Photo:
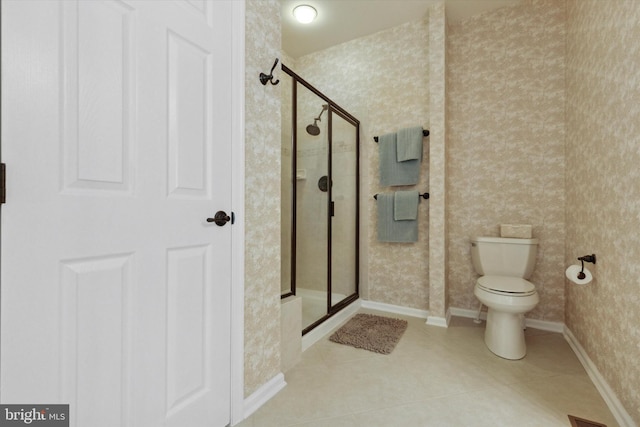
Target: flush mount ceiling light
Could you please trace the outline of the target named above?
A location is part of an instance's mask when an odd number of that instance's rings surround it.
[[[311,23],[317,17],[317,13],[316,9],[311,6],[307,5],[299,5],[293,9],[293,14],[296,19],[301,23],[306,24]]]

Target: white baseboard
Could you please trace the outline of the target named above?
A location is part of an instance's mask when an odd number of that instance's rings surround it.
[[[282,373],[279,373],[244,400],[243,409],[243,418],[246,419],[286,386],[286,382]]]
[[[565,327],[564,323],[559,322],[555,322],[533,319],[525,318],[525,325],[532,328],[547,331],[560,333],[564,332]]]
[[[358,299],[350,304],[334,315],[326,320],[302,337],[302,351],[304,352],[315,343],[324,337],[335,328],[347,320],[357,312],[361,305],[361,300]]]
[[[426,319],[428,318],[428,311],[389,304],[372,301],[367,301],[363,300],[361,304],[362,308],[381,311],[386,312]]]
[[[431,326],[435,326],[447,328],[449,327],[451,316],[452,314],[451,309],[447,309],[447,311],[445,317],[433,316],[428,316],[427,319],[426,324]]]
[[[476,310],[465,309],[453,307],[449,308],[450,313],[454,316],[467,318],[471,318],[475,319],[477,317],[478,311]],[[482,312],[479,319],[486,320],[486,312]]]
[[[592,381],[605,402],[621,427],[637,427],[630,415],[625,409],[615,393],[608,384],[595,365],[591,360],[580,343],[570,330],[564,325],[563,332],[564,337],[580,361]]]

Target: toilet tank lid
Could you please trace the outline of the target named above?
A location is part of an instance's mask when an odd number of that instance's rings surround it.
[[[512,238],[490,237],[472,237],[471,240],[472,243],[477,243],[481,242],[486,243],[494,243],[511,244],[534,245],[538,245],[538,238],[525,239],[527,238]]]

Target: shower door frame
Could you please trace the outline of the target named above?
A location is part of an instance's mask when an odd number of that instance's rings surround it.
[[[297,181],[296,177],[297,163],[297,85],[300,84],[327,103],[328,123],[328,153],[327,157],[328,163],[327,175],[328,179],[327,226],[327,307],[326,314],[302,330],[302,335],[304,335],[359,298],[360,243],[360,121],[353,116],[285,65],[281,63],[281,69],[292,78],[292,99],[291,142],[292,146],[291,165],[291,203],[290,207],[291,219],[291,229],[290,292],[282,294],[281,299],[296,294],[296,269],[297,259],[296,255],[297,217]],[[354,126],[356,131],[355,152],[356,161],[355,186],[355,292],[333,305],[331,300],[332,290],[332,219],[333,215],[332,178],[333,143],[332,126],[333,113]]]

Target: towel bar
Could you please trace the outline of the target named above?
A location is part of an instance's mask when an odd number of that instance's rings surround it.
[[[425,200],[430,198],[429,193],[426,192],[422,194],[417,195],[420,197],[424,198]],[[376,194],[372,197],[377,200],[377,198],[378,194]]]
[[[425,137],[429,136],[430,132],[429,130],[423,130],[423,136]],[[373,138],[376,143],[379,141],[379,137],[378,136],[374,136]]]

